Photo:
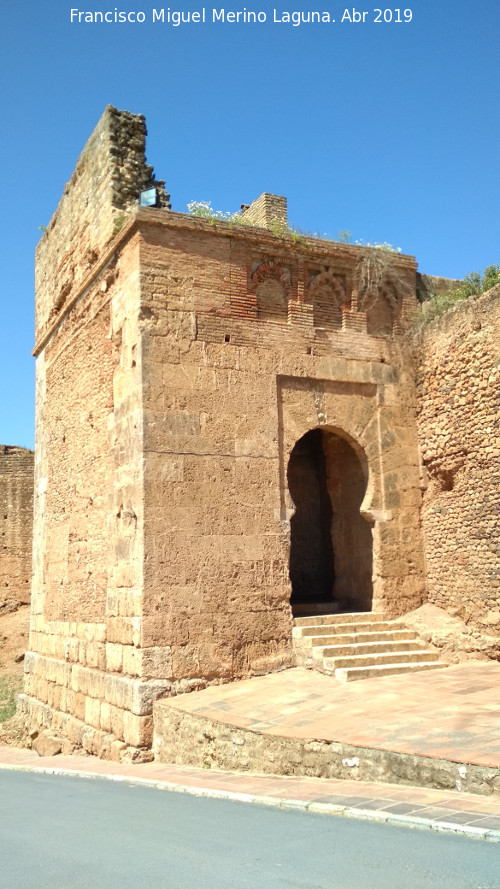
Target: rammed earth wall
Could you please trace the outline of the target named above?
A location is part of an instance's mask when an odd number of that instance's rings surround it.
[[[429,601],[462,618],[488,636],[495,637],[499,654],[500,601],[500,291],[498,287],[480,298],[459,303],[454,310],[428,324],[423,333],[420,345],[420,365],[418,377],[419,413],[418,421],[423,460],[428,473],[428,486],[425,493],[422,514],[426,551]],[[489,649],[493,644],[490,638],[481,646]]]
[[[0,445],[0,607],[10,608],[19,603],[25,604],[30,602],[33,502],[34,454],[31,450],[16,446]]]

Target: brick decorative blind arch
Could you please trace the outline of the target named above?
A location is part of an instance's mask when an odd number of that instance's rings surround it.
[[[342,328],[342,308],[347,302],[346,290],[342,279],[329,270],[319,273],[311,282],[307,291],[307,298],[313,305],[313,319],[314,327],[330,330],[338,330]]]
[[[366,311],[367,327],[367,333],[371,335],[392,335],[394,323],[400,312],[401,305],[397,294],[396,289],[393,285],[388,284],[378,287],[374,292],[366,291],[362,296],[360,302],[362,308]]]
[[[288,303],[291,293],[289,277],[286,270],[274,260],[267,260],[261,263],[252,275],[251,281],[252,289],[255,290],[257,303],[257,317],[261,320],[287,322],[288,314]]]

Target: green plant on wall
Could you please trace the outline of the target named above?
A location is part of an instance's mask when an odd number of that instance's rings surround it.
[[[494,264],[487,267],[482,274],[478,272],[473,272],[464,277],[458,286],[445,293],[431,295],[423,304],[426,320],[431,320],[451,308],[459,302],[477,297],[493,288],[500,283],[500,266]]]
[[[126,217],[124,213],[121,213],[116,216],[113,221],[113,236],[116,236],[121,230],[125,222]]]

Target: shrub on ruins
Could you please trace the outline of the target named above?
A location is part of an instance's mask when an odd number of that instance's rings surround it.
[[[485,269],[483,273],[473,272],[464,277],[458,286],[449,290],[445,293],[433,294],[423,304],[426,320],[431,320],[451,308],[459,302],[478,297],[500,283],[500,266],[493,264]]]
[[[485,269],[482,282],[482,292],[485,292],[500,283],[500,265],[490,265]]]

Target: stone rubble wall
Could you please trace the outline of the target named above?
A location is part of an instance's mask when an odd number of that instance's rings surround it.
[[[472,632],[465,642],[470,650],[500,656],[500,288],[496,288],[479,298],[459,303],[454,310],[426,325],[421,335],[418,380],[419,408],[418,422],[423,462],[428,474],[428,486],[424,496],[422,518],[425,537],[429,602],[464,620]]]
[[[30,449],[0,444],[0,609],[14,607],[17,603],[26,604],[30,602],[31,579],[34,465],[34,453]]]
[[[458,279],[452,279],[439,276],[432,276],[417,272],[416,281],[416,290],[419,301],[423,304],[434,295],[441,296],[445,296],[452,291],[460,286],[463,282]]]
[[[208,718],[203,714],[189,713],[175,707],[175,701],[157,701],[154,705],[154,736],[153,747],[156,759],[161,762],[180,764],[187,767],[280,775],[297,775],[355,781],[374,781],[381,783],[414,785],[489,796],[500,792],[500,769],[472,764],[465,769],[457,763],[443,759],[321,740],[312,740],[260,733]]]

